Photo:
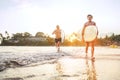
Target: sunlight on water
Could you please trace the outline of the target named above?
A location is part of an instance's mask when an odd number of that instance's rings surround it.
[[[85,65],[84,60],[80,59],[74,59],[67,57],[65,57],[63,58],[58,61],[58,65],[60,66],[61,71],[63,75],[74,75],[78,73],[79,71],[80,73],[82,69],[84,72]]]
[[[96,73],[94,65],[94,62],[90,60],[85,59],[73,58],[67,57],[65,57],[63,58],[58,61],[58,67],[57,65],[58,68],[57,69],[60,75],[62,76],[61,79],[62,80],[62,78],[66,80],[79,80],[77,79],[82,80],[96,80]]]
[[[8,46],[10,47],[0,47],[0,62],[2,62],[5,60],[12,60],[15,58],[16,60],[23,59],[31,61],[29,60],[36,60],[30,64],[20,67],[12,67],[0,72],[0,79],[12,78],[21,78],[24,80],[119,80],[120,78],[120,73],[119,69],[120,65],[120,49],[115,49],[104,47],[97,47],[95,53],[95,57],[96,57],[95,61],[92,60],[88,58],[88,59],[80,56],[84,56],[84,48],[82,47],[63,47],[60,49],[64,52],[60,53],[56,53],[55,47],[12,47]],[[63,55],[64,53],[64,57],[59,55]],[[11,79],[13,80],[15,79]],[[89,55],[90,57],[90,54]]]
[[[31,66],[29,64],[29,67],[13,68],[7,70],[2,73],[0,73],[0,77],[2,78],[9,77],[20,77],[26,80],[28,79],[29,80],[29,79],[33,80],[37,80],[37,78],[43,80],[49,80],[47,79],[52,80],[75,80],[77,79],[88,80],[86,79],[91,80],[96,80],[96,72],[94,68],[94,62],[91,61],[91,60],[75,58],[68,57],[64,57],[60,59],[56,62],[58,63],[52,64],[45,64],[43,65],[35,64]]]

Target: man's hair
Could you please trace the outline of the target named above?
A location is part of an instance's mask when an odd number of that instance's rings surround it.
[[[59,25],[56,25],[56,27],[59,27]]]
[[[90,14],[88,14],[87,17],[92,16],[90,17],[94,17]]]

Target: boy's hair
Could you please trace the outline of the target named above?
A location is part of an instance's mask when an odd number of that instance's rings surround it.
[[[88,14],[87,17],[92,16],[90,17],[94,17],[90,14]]]
[[[60,28],[59,25],[56,25],[56,28]]]

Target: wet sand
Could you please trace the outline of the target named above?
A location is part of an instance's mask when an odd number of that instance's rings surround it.
[[[85,58],[84,47],[62,47],[60,53],[57,53],[55,47],[10,47],[12,46],[7,47],[1,46],[0,49],[0,69],[1,67],[0,76],[0,80],[120,80],[120,74],[119,70],[120,64],[120,48],[99,47],[96,47],[95,50],[95,60],[91,60],[90,58]],[[90,52],[90,48],[89,51],[89,57],[91,56]]]

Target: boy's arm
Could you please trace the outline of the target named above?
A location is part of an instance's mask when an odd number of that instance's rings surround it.
[[[52,35],[55,34],[55,29],[52,33]]]

